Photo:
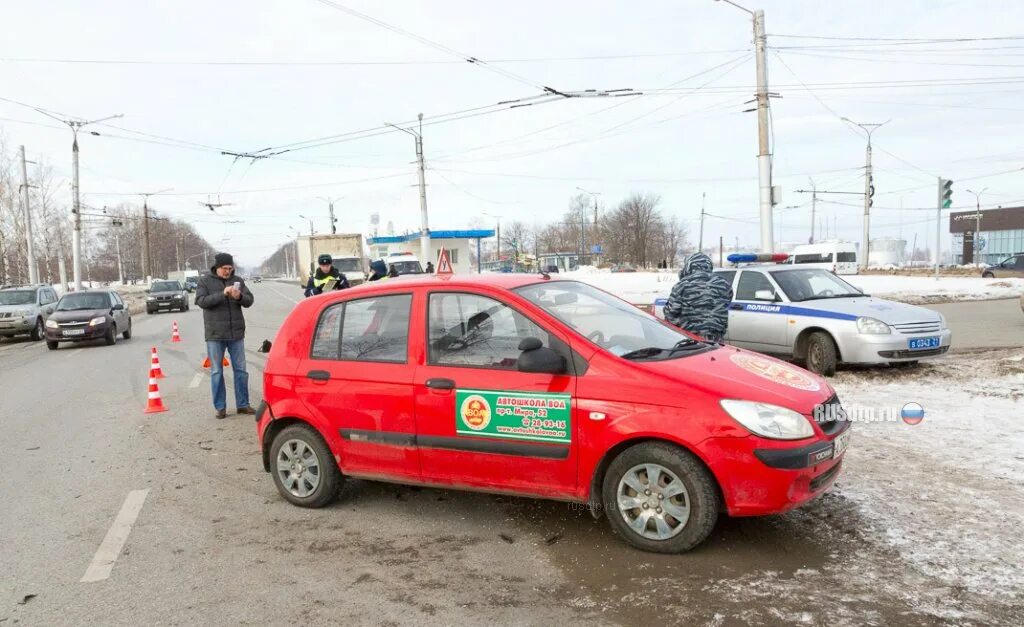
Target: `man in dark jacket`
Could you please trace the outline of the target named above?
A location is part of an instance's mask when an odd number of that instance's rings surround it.
[[[230,355],[237,412],[241,414],[255,414],[249,403],[248,378],[244,348],[245,323],[242,308],[253,306],[254,298],[243,279],[234,274],[233,257],[226,253],[218,253],[210,273],[201,276],[196,289],[195,302],[203,311],[205,336],[211,367],[211,386],[216,418],[221,419],[226,416],[226,394],[222,367],[225,350]]]
[[[318,258],[318,268],[309,278],[306,285],[304,293],[306,297],[323,293],[329,282],[333,282],[333,290],[347,289],[350,285],[346,276],[333,266],[333,260],[330,254],[321,254]]]
[[[388,270],[384,260],[376,260],[370,263],[370,274],[367,280],[370,281],[376,281],[387,277]]]
[[[732,299],[731,285],[721,276],[713,274],[713,262],[706,254],[698,252],[687,258],[679,274],[679,280],[674,286],[664,309],[665,320],[685,330],[715,342],[721,342],[728,327],[728,309]]]

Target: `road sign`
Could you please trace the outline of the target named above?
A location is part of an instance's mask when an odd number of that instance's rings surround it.
[[[442,247],[439,252],[439,259],[436,272],[437,275],[446,274],[452,275],[453,271],[448,251]]]

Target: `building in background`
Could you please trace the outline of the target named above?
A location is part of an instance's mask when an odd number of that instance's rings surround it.
[[[904,266],[906,260],[906,249],[907,243],[905,239],[890,237],[879,237],[871,240],[871,245],[869,249],[868,267],[874,267]]]
[[[436,269],[439,253],[442,247],[448,251],[454,273],[477,272],[481,240],[495,237],[495,231],[487,229],[472,229],[470,230],[434,230],[430,231],[431,259],[420,260],[424,268],[428,262],[433,263]],[[371,260],[384,258],[390,254],[407,252],[418,256],[420,251],[419,240],[421,235],[417,232],[401,235],[395,235],[372,237],[368,239]]]
[[[985,265],[995,264],[1016,253],[1024,252],[1024,206],[977,211],[954,212],[950,214],[949,231],[952,235],[952,260],[955,265],[975,264],[975,239],[977,234],[977,247],[978,263]]]

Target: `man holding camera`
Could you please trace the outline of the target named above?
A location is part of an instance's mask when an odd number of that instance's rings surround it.
[[[235,275],[232,255],[225,253],[217,253],[210,273],[201,276],[196,289],[195,302],[203,311],[205,336],[211,369],[211,387],[216,419],[223,419],[226,415],[226,393],[223,374],[223,362],[225,351],[229,354],[232,371],[237,414],[254,414],[255,410],[250,407],[244,346],[245,324],[242,308],[252,307],[254,297],[242,278]]]

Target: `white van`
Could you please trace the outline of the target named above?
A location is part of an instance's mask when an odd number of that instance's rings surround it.
[[[399,252],[397,253],[391,253],[382,259],[389,268],[393,265],[396,269],[399,275],[410,274],[420,274],[424,272],[423,268],[418,259],[412,252]]]
[[[797,246],[792,252],[786,262],[787,263],[827,269],[838,275],[850,275],[858,273],[858,253],[855,244],[848,242],[831,241],[827,242]]]

